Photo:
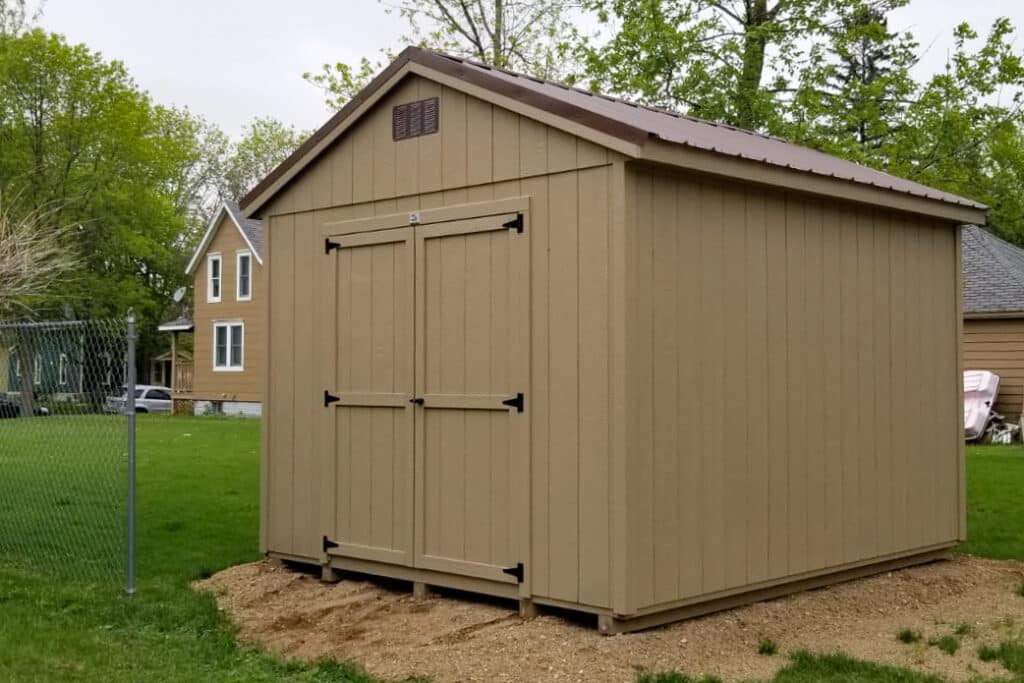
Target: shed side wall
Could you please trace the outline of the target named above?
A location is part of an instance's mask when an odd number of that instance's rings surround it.
[[[991,371],[1000,377],[999,391],[994,410],[1014,422],[1020,418],[1024,404],[1024,317],[1005,319],[968,319],[964,321],[963,363],[964,369]]]
[[[216,230],[215,236],[196,268],[194,279],[194,371],[192,396],[197,399],[216,400],[261,401],[263,397],[263,365],[265,361],[265,318],[261,300],[265,293],[263,289],[263,269],[253,256],[251,262],[251,301],[238,301],[236,295],[237,251],[250,249],[231,219],[225,216]],[[242,371],[213,371],[213,326],[215,322],[240,320],[244,322],[244,354]],[[208,256],[215,253],[221,254],[222,281],[220,302],[207,302]]]
[[[268,218],[265,262],[270,290],[270,322],[266,450],[265,550],[318,559],[324,526],[335,518],[329,483],[335,475],[330,451],[334,427],[317,398],[332,380],[322,374],[323,354],[331,352],[314,301],[328,274],[320,232],[324,223],[512,197],[530,196],[531,294],[531,386],[525,390],[531,421],[531,467],[531,553],[527,565],[533,595],[601,607],[610,605],[609,492],[610,369],[609,358],[611,203],[623,195],[612,191],[616,155],[592,144],[414,76],[401,84],[263,212]],[[394,104],[432,96],[440,97],[440,133],[394,143],[391,137],[391,108]]]
[[[735,184],[707,181],[631,166],[627,179],[627,276],[628,610],[633,611],[955,541],[959,536],[961,410],[959,401],[956,231],[952,225]]]

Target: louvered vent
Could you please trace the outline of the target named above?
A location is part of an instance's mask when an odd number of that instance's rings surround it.
[[[437,132],[439,120],[438,111],[438,97],[421,100],[395,106],[393,110],[393,137],[396,141]]]

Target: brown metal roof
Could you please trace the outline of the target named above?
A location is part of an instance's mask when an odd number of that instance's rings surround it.
[[[636,104],[419,48],[409,47],[361,92],[242,199],[243,210],[300,161],[327,135],[408,62],[413,62],[637,145],[652,137],[671,143],[820,176],[839,179],[935,201],[982,210],[988,208],[983,204],[769,136]]]

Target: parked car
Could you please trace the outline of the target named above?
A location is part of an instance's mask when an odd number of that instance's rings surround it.
[[[172,408],[171,391],[168,387],[147,385],[136,385],[135,392],[135,407],[136,413],[170,413]],[[120,396],[110,396],[106,398],[103,409],[105,413],[120,413],[124,412],[127,399],[127,389]]]
[[[16,418],[21,416],[21,402],[19,397],[0,394],[0,418]],[[45,407],[36,404],[33,409],[34,416],[45,416],[49,414],[49,410]]]

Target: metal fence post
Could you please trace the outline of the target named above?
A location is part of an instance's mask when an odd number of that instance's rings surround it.
[[[125,413],[127,417],[128,437],[128,496],[127,503],[128,557],[126,593],[130,599],[135,592],[135,495],[136,461],[136,415],[135,406],[136,364],[136,323],[134,312],[130,310],[127,319],[127,367]]]

